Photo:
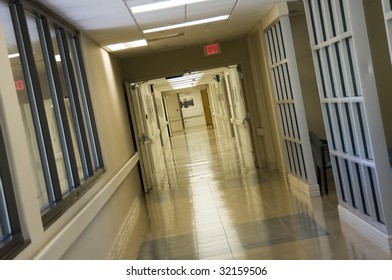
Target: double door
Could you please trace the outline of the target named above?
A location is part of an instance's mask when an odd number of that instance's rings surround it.
[[[161,178],[165,170],[165,164],[161,139],[161,131],[158,122],[154,95],[149,85],[144,83],[138,84],[134,84],[126,83],[128,105],[130,110],[132,121],[137,151],[139,152],[141,172],[145,192],[150,191],[154,186],[158,186]]]

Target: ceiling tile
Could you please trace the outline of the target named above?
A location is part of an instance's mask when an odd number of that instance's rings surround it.
[[[187,40],[186,42],[186,46],[189,47],[197,45],[202,45],[211,43],[215,42],[219,40],[223,31],[225,27],[225,21],[219,21],[221,22],[216,22],[205,25],[194,26],[186,28],[186,36]]]
[[[131,8],[134,7],[144,5],[150,4],[158,2],[163,2],[168,0],[125,0],[126,5]]]
[[[185,22],[185,7],[176,7],[174,8],[161,10],[143,13],[135,14],[134,17],[137,23],[142,30],[171,25]]]
[[[187,21],[191,21],[218,16],[225,15],[229,15],[232,11],[237,1],[238,0],[212,0],[214,1],[209,1],[197,3],[191,5],[187,5]]]
[[[136,24],[131,17],[130,14],[123,1],[117,0],[112,1],[104,0],[82,0],[36,0],[69,21],[76,27],[86,31],[104,28],[127,26],[132,26]]]
[[[155,52],[159,52],[171,50],[180,48],[184,48],[185,38],[184,36],[179,36],[174,38],[165,39],[149,42],[148,43],[151,49]]]

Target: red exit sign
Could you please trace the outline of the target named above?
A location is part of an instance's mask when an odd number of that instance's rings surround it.
[[[219,43],[215,43],[213,44],[205,45],[204,48],[204,52],[205,56],[209,56],[219,54],[221,53],[220,47]]]
[[[17,91],[23,90],[25,89],[25,85],[23,80],[16,80],[15,82],[15,86]]]

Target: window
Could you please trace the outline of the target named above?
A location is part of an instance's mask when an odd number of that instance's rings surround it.
[[[0,127],[0,259],[4,259],[12,257],[14,252],[25,244],[21,231],[18,212],[16,206],[16,202],[14,194],[11,176],[8,164],[8,161],[1,126]]]
[[[37,198],[41,211],[44,227],[48,226],[71,205],[82,194],[87,190],[93,180],[103,172],[103,162],[92,107],[79,39],[77,32],[65,24],[46,14],[42,8],[29,1],[12,1],[0,0],[1,16],[2,23],[7,29],[6,36],[8,51],[27,137],[29,145],[30,155],[36,176]],[[1,233],[7,229],[1,226]]]
[[[331,159],[339,200],[339,204],[382,231],[386,228],[390,214],[383,206],[383,198],[388,191],[390,184],[389,165],[386,156],[386,148],[383,127],[374,125],[381,120],[378,99],[373,97],[378,94],[372,71],[366,70],[372,66],[367,34],[362,28],[366,28],[362,1],[318,1],[308,0],[304,2],[309,25],[309,30],[320,96],[328,139],[331,144]]]

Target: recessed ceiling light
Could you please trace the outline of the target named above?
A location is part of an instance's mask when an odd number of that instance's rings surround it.
[[[218,21],[225,20],[229,18],[229,15],[222,15],[224,16],[219,16],[205,19],[188,22],[178,24],[167,26],[156,28],[144,30],[143,33],[148,34],[146,33],[151,33],[163,31],[172,29],[185,27],[207,23]]]
[[[177,86],[172,86],[172,89],[175,90],[187,88],[193,87],[197,85],[198,84],[185,84],[187,85]]]
[[[147,45],[147,41],[144,39],[140,40],[134,41],[131,42],[121,43],[109,45],[106,47],[111,51],[117,51],[126,49],[130,48],[134,48],[138,47],[145,46]]]
[[[134,14],[152,11],[169,8],[185,5],[190,4],[206,1],[208,0],[169,0],[171,1],[166,1],[149,4],[132,7],[129,6],[130,2],[131,1],[127,1],[128,6],[132,12]]]
[[[173,89],[179,89],[192,87],[197,85],[204,74],[205,73],[201,73],[198,72],[190,74],[185,74],[182,76],[174,78],[171,78],[167,79],[168,82],[172,88]]]
[[[149,42],[152,42],[162,40],[174,38],[184,36],[184,33],[172,33],[174,34],[170,34],[161,36],[158,35],[157,37],[147,38],[148,43]]]

